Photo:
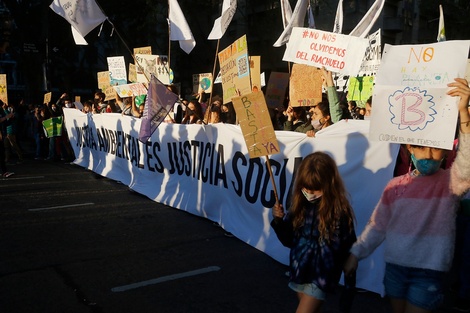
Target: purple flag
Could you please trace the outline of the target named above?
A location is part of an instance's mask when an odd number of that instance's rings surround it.
[[[139,135],[139,140],[145,143],[150,137],[167,115],[169,111],[173,109],[174,104],[177,100],[179,96],[172,92],[152,74],[145,103],[144,111],[141,120],[141,125]]]

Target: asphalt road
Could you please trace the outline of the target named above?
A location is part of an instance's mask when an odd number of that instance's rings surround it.
[[[268,256],[234,237],[227,237],[223,229],[208,220],[162,205],[129,190],[126,186],[102,177],[75,165],[63,162],[27,160],[22,164],[8,166],[17,174],[7,179],[0,179],[0,313],[76,313],[86,312],[103,313],[192,312],[196,313],[269,312],[294,312],[298,302],[295,295],[287,286],[286,267]],[[371,313],[391,312],[388,301],[375,294],[367,292],[357,294],[351,312]],[[329,297],[322,312],[338,312],[338,294]]]

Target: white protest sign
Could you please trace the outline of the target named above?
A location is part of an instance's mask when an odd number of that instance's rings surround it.
[[[136,65],[137,81],[142,83],[147,84],[151,78],[151,74],[154,74],[163,84],[167,85],[171,83],[170,75],[170,71],[168,63],[168,57],[165,55],[135,54]]]
[[[345,75],[357,75],[367,48],[369,44],[368,39],[322,31],[321,30],[295,27],[293,30],[283,58],[284,61],[290,61],[296,63],[304,64],[320,68],[324,66],[327,70]]]
[[[127,77],[125,61],[123,56],[118,56],[116,57],[107,57],[108,68],[109,72],[110,80],[110,84],[113,86],[117,85],[126,84],[127,82]]]
[[[454,81],[455,77],[464,77],[466,70],[470,41],[447,41],[438,43],[419,45],[385,46],[382,61],[376,79],[374,90],[370,134],[371,140],[375,140],[405,144],[411,144],[448,149],[452,149],[458,112],[456,103],[460,99],[446,95],[449,88],[447,84]]]
[[[380,64],[381,58],[381,28],[374,33],[369,35],[367,38],[369,42],[369,45],[366,50],[359,72],[359,76],[376,76]]]

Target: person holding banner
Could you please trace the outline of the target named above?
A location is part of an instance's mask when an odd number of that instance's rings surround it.
[[[203,114],[201,104],[196,100],[191,100],[187,106],[184,117],[181,124],[202,124],[202,120]]]
[[[289,105],[285,113],[287,119],[284,123],[284,130],[305,133],[308,131],[313,129],[312,125],[307,118],[307,113],[304,107],[293,107]]]
[[[384,241],[384,257],[386,264],[384,282],[385,292],[390,298],[394,313],[420,313],[431,312],[439,308],[443,300],[443,279],[451,268],[456,232],[456,213],[459,197],[470,189],[470,115],[467,108],[470,98],[470,87],[465,79],[457,78],[447,86],[452,87],[448,92],[450,96],[460,97],[458,108],[460,120],[459,146],[455,160],[449,169],[442,169],[441,164],[448,150],[431,147],[412,145],[406,145],[416,170],[392,179],[386,187],[379,202],[375,208],[366,227],[351,249],[351,253],[345,265],[345,275],[353,273],[357,269],[358,261],[370,255]]]
[[[334,291],[339,281],[344,263],[348,256],[349,250],[356,239],[354,224],[355,217],[347,195],[345,187],[335,162],[328,154],[321,152],[316,152],[306,156],[298,168],[292,193],[292,203],[286,215],[281,204],[276,204],[272,211],[273,218],[271,225],[281,243],[285,246],[290,248],[290,278],[289,287],[298,293],[299,303],[296,312],[314,313],[319,312],[328,292]]]

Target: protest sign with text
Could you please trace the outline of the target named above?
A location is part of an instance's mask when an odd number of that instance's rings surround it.
[[[304,106],[312,106],[318,104],[322,99],[322,82],[321,71],[317,68],[312,66],[301,64],[293,64],[290,80],[289,96],[290,100],[289,104],[293,107]]]
[[[338,34],[314,29],[294,27],[284,55],[283,60],[306,65],[314,66],[319,68],[323,67],[332,72],[355,76],[359,71],[369,40],[352,36]]]
[[[260,91],[262,86],[261,76],[261,72],[260,68],[261,64],[261,56],[249,56],[250,68],[251,85],[252,91]]]
[[[347,99],[349,101],[356,101],[365,102],[371,96],[372,96],[374,84],[374,76],[359,76],[357,77],[350,77],[349,80]]]
[[[374,140],[434,147],[452,150],[458,113],[456,104],[459,99],[447,95],[448,88],[447,84],[454,81],[455,77],[464,77],[466,69],[470,41],[448,41],[432,44],[392,46],[386,44],[374,89],[374,104],[371,117],[370,138]]]
[[[265,95],[266,102],[269,108],[278,108],[283,106],[285,98],[287,87],[289,83],[289,78],[290,74],[283,72],[271,72],[266,90],[266,97]]]
[[[109,71],[102,71],[97,73],[98,89],[101,89],[103,93],[109,86],[111,86],[110,78],[110,74]]]
[[[232,98],[233,103],[247,147],[249,152],[250,158],[254,158],[279,153],[280,151],[272,123],[264,97],[263,92],[255,92],[238,97]]]
[[[147,90],[143,84],[141,83],[135,83],[131,84],[128,84],[116,86],[113,86],[117,94],[121,97],[129,97],[142,95],[147,94]]]
[[[107,57],[109,75],[110,79],[110,85],[114,86],[117,85],[126,84],[127,82],[127,77],[125,61],[123,56],[119,56],[115,57]]]
[[[47,92],[49,93],[45,93],[44,96],[43,104],[49,104],[51,101],[52,96],[52,92]],[[2,100],[3,102],[3,99]]]
[[[168,63],[168,57],[165,55],[135,54],[136,66],[137,82],[148,84],[152,74],[161,82],[166,85],[170,84],[170,69]]]
[[[1,99],[4,103],[8,103],[8,99],[7,82],[7,75],[5,74],[0,74],[0,101]]]
[[[223,95],[223,102],[226,103],[231,102],[233,97],[244,95],[251,92],[250,71],[246,35],[244,35],[218,54],[218,56],[222,81]]]

